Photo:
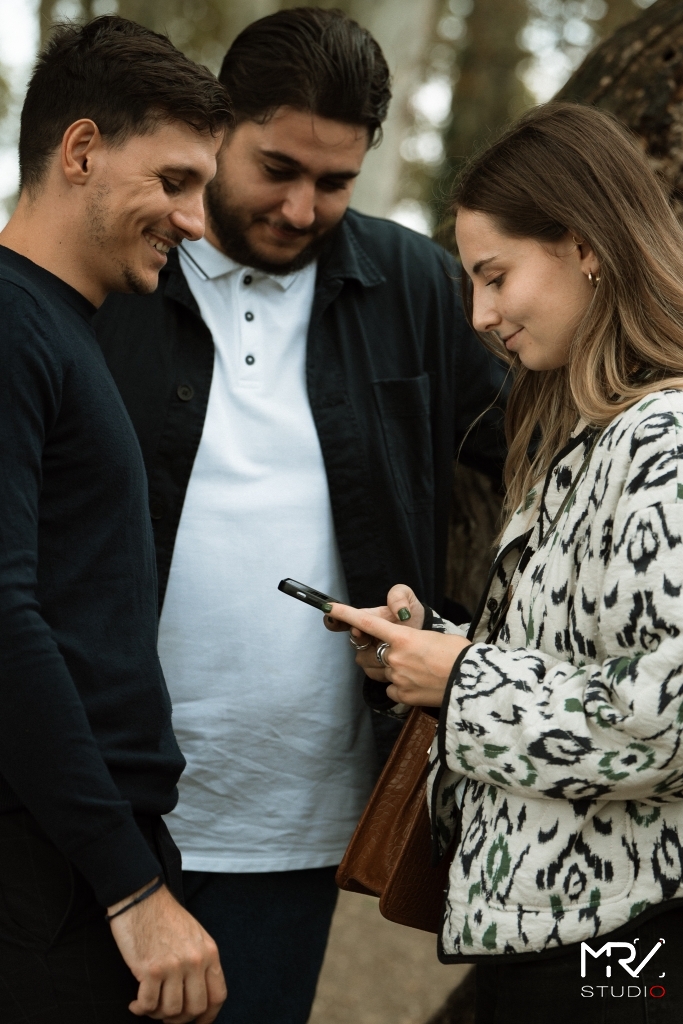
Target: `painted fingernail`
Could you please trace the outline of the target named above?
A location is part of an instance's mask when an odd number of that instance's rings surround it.
[[[403,608],[398,611],[398,616],[399,620],[403,621],[407,621],[411,618],[411,614],[408,608]]]
[[[321,607],[324,612],[330,612],[332,609],[332,604],[330,603],[325,603],[321,605]]]

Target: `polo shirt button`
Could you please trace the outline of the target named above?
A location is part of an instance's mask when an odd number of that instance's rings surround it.
[[[177,394],[179,398],[183,401],[187,401],[191,400],[194,396],[194,391],[193,387],[187,384],[180,384],[177,389]]]
[[[498,606],[498,601],[494,598],[490,598],[487,602],[487,607],[489,611],[494,612]]]
[[[150,515],[153,520],[158,520],[163,517],[165,510],[165,506],[162,500],[152,499],[149,505],[150,511]]]
[[[255,362],[255,357],[250,354],[245,357],[245,361],[247,365],[252,366]]]
[[[245,314],[245,319],[250,322],[254,320],[254,315],[251,311],[247,311]]]
[[[251,284],[253,279],[251,275],[247,274],[243,279],[243,283],[247,286]]]

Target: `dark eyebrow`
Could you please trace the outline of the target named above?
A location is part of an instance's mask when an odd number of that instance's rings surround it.
[[[488,258],[480,260],[473,266],[472,270],[472,274],[477,274],[487,264],[493,261],[499,257],[493,256]]]
[[[261,150],[262,155],[278,161],[291,167],[292,169],[303,170],[303,165],[295,159],[285,154],[278,151],[266,150]]]
[[[307,170],[299,161],[279,151],[261,150],[261,154],[266,157],[284,164],[294,170],[302,171]],[[335,179],[350,180],[358,176],[359,171],[331,171],[320,176],[323,178],[330,178]]]

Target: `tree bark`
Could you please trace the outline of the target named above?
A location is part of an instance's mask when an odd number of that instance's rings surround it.
[[[495,540],[501,527],[502,496],[487,476],[457,462],[454,467],[445,592],[449,599],[462,605],[471,612],[475,610],[489,573]]]
[[[678,218],[683,222],[683,0],[658,0],[637,19],[625,25],[593,51],[569,80],[556,98],[598,106],[613,113],[639,137],[651,165],[666,188]]]

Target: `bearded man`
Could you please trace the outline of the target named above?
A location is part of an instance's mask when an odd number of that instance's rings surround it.
[[[276,592],[278,581],[287,576],[364,607],[383,603],[387,587],[399,578],[437,608],[442,599],[453,456],[471,424],[497,396],[502,374],[467,327],[459,302],[454,261],[433,242],[396,224],[349,210],[354,183],[368,149],[378,138],[390,99],[388,68],[376,40],[340,12],[302,8],[276,13],[249,26],[229,48],[219,77],[231,97],[237,123],[219,152],[217,176],[206,189],[206,238],[182,243],[161,274],[159,291],[148,297],[111,296],[95,319],[99,340],[139,436],[148,471],[161,597],[159,650],[174,706],[174,726],[188,764],[169,827],[183,854],[186,904],[218,942],[231,996],[218,1021],[306,1024],[336,899],[334,874],[391,740],[364,704],[353,650],[347,639],[317,630],[311,609]],[[501,455],[495,417],[487,416],[466,439],[462,455],[478,468],[492,469]]]

